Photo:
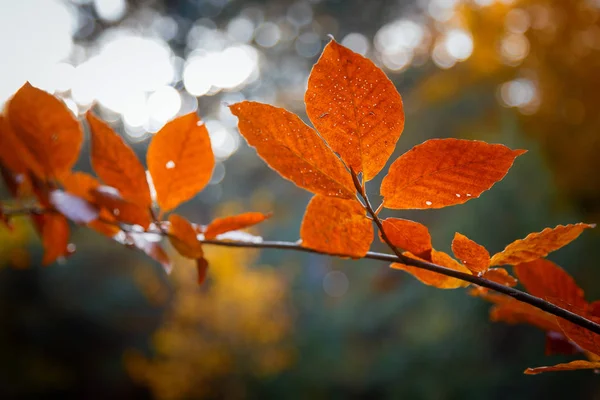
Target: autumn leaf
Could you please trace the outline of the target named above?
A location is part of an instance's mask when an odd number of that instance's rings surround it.
[[[85,199],[61,190],[53,190],[50,194],[50,202],[54,208],[69,219],[76,223],[87,224],[97,219],[99,215],[99,210],[92,204]]]
[[[92,202],[94,201],[94,197],[92,193],[93,190],[101,186],[101,184],[95,177],[83,172],[76,171],[66,175],[60,180],[65,190],[70,193]]]
[[[579,325],[578,325],[559,317],[555,317],[562,331],[567,337],[581,348],[597,356],[600,356],[600,335],[593,332]],[[575,305],[568,300],[558,297],[548,297],[547,300],[559,307],[581,316],[595,323],[600,323],[600,318],[591,315],[587,303],[582,306]]]
[[[559,225],[554,228],[547,228],[540,232],[530,234],[523,239],[520,239],[510,244],[501,252],[494,255],[491,260],[490,265],[514,265],[531,261],[544,257],[551,252],[557,250],[566,245],[575,239],[582,233],[584,229],[596,227],[594,224],[576,223],[578,224]]]
[[[83,137],[81,126],[63,102],[48,93],[34,87],[27,82],[14,96],[7,105],[7,117],[10,124],[23,145],[33,157],[41,165],[41,171],[31,170],[41,178],[59,177],[70,171],[77,160]]]
[[[393,209],[424,209],[439,208],[464,203],[471,199],[479,197],[481,193],[489,189],[504,177],[518,155],[524,154],[525,150],[512,150],[500,144],[490,144],[480,141],[452,139],[433,139],[416,146],[398,158],[390,167],[388,175],[384,178],[381,187],[381,194],[384,198],[384,206]]]
[[[459,279],[438,273],[408,265],[401,263],[393,263],[390,268],[403,270],[411,274],[424,284],[442,289],[454,289],[468,286],[470,283]],[[445,253],[437,250],[433,249],[431,254],[432,258],[431,262],[445,267],[451,269],[468,274],[472,274],[469,270],[461,264]],[[403,255],[416,259],[420,259],[420,258],[408,252],[404,252]]]
[[[363,172],[365,181],[369,181],[379,173],[390,157],[403,130],[405,117],[401,97],[393,84],[380,69],[370,60],[352,51],[332,40],[325,48],[321,56],[310,73],[305,100],[307,113],[314,126],[333,149],[355,173]]]
[[[502,268],[491,268],[486,270],[485,270],[481,276],[483,278],[506,286],[513,287],[518,283],[516,279],[510,275],[506,269]]]
[[[44,176],[42,167],[39,163],[16,135],[14,130],[10,125],[8,119],[0,114],[0,163],[7,168],[13,173],[18,174],[24,174],[30,171],[38,176]]]
[[[483,273],[487,270],[490,260],[490,256],[487,250],[482,246],[471,240],[465,236],[457,232],[454,237],[452,244],[452,250],[455,256],[471,271],[475,274]]]
[[[561,332],[547,331],[545,338],[545,355],[562,354],[570,355],[578,353],[584,351],[572,342]]]
[[[113,238],[122,231],[116,219],[111,212],[110,212],[105,208],[100,209],[99,218],[87,224],[87,226],[99,233],[109,238]]]
[[[596,369],[600,370],[600,362],[596,361],[577,360],[567,363],[563,363],[552,366],[547,366],[532,368],[527,368],[524,372],[525,374],[532,375],[538,374],[546,372],[565,371],[571,370],[592,369]]]
[[[493,321],[500,321],[511,324],[519,324],[521,323],[533,325],[545,331],[551,331],[560,332],[561,329],[554,316],[539,309],[529,304],[521,302],[509,296],[498,294],[480,290],[469,291],[469,294],[482,298],[495,304],[490,311],[490,319]]]
[[[203,189],[209,182],[215,162],[207,129],[194,112],[186,115],[179,117],[168,123],[154,136],[149,146],[147,154],[147,164],[157,193],[157,201],[163,212],[170,210],[190,199]]]
[[[285,178],[291,181],[300,187],[317,194],[345,198],[354,198],[356,191],[350,174],[339,159],[327,146],[315,131],[302,122],[298,116],[283,109],[260,103],[246,101],[230,106],[231,111],[239,120],[238,127],[240,132],[251,146],[255,148],[259,156],[272,168]]]
[[[514,271],[519,280],[530,294],[547,300],[557,298],[573,306],[581,308],[587,308],[587,303],[584,297],[584,292],[570,275],[556,264],[546,259],[536,259],[538,260],[519,264],[514,267]]]
[[[95,204],[108,210],[117,221],[134,225],[140,225],[144,230],[148,228],[151,222],[151,217],[148,209],[126,200],[121,197],[117,194],[104,189],[107,187],[102,186],[91,191]]]
[[[99,119],[90,111],[86,115],[91,131],[91,163],[94,170],[104,183],[119,190],[122,197],[138,204],[143,207],[150,207],[152,202],[144,168],[133,151],[124,141],[110,126]]]
[[[355,200],[341,199],[319,195],[315,195],[308,204],[301,226],[300,236],[302,240],[302,246],[316,250],[324,253],[348,256],[354,258],[363,258],[369,250],[374,234],[371,220],[366,217],[364,208]]]
[[[67,219],[63,215],[56,213],[50,213],[40,216],[38,220],[40,223],[42,241],[44,249],[44,254],[42,262],[43,265],[48,265],[52,263],[62,256],[68,255],[68,249],[69,235],[70,231]]]
[[[171,214],[169,217],[170,226],[169,227],[169,241],[173,246],[182,256],[193,259],[197,259],[203,257],[204,252],[203,251],[201,242],[197,238],[197,234],[190,222],[186,219],[176,214]]]
[[[199,258],[196,260],[197,276],[197,281],[198,285],[202,285],[206,279],[209,265],[207,260],[204,258]]]
[[[208,225],[204,233],[204,237],[207,239],[212,239],[221,234],[226,232],[243,229],[258,224],[271,216],[271,214],[265,214],[258,212],[248,212],[242,214],[221,218],[217,218]]]
[[[386,235],[391,242],[396,247],[409,252],[421,258],[431,262],[431,255],[432,247],[430,234],[427,228],[423,225],[414,221],[394,218],[389,218],[382,221],[383,228]]]

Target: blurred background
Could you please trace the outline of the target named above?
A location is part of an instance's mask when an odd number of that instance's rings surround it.
[[[175,116],[197,111],[207,124],[217,161],[209,187],[177,211],[198,223],[241,211],[274,211],[274,217],[252,232],[274,240],[297,240],[302,213],[311,195],[278,177],[241,138],[226,105],[246,99],[275,104],[305,116],[303,97],[310,70],[331,35],[344,45],[372,59],[393,80],[404,99],[407,124],[392,160],[414,145],[436,136],[480,139],[530,151],[518,159],[507,177],[475,201],[441,210],[406,212],[384,210],[382,215],[415,219],[431,227],[435,247],[448,252],[456,230],[496,251],[531,232],[565,222],[600,222],[600,1],[594,0],[123,0],[0,0],[0,105],[26,81],[60,97],[79,116],[92,107],[122,135],[143,160],[150,137]],[[544,357],[544,333],[528,326],[509,326],[488,322],[488,305],[462,291],[445,291],[428,287],[380,262],[351,261],[289,252],[206,248],[210,265],[208,282],[198,287],[194,267],[168,250],[177,262],[170,276],[149,259],[84,228],[74,228],[72,240],[78,251],[71,257],[44,269],[40,267],[41,245],[26,220],[16,220],[14,233],[0,227],[0,394],[2,398],[38,397],[195,399],[206,398],[370,398],[465,399],[600,398],[599,377],[587,371],[524,376],[524,368],[572,360],[562,356]],[[579,240],[549,257],[574,276],[591,300],[600,298],[600,235],[586,231]],[[90,172],[88,142],[76,168]],[[375,204],[382,173],[368,188]],[[374,250],[386,251],[380,243],[374,243]]]

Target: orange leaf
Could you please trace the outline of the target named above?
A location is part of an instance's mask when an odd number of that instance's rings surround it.
[[[106,236],[110,238],[114,238],[121,230],[117,222],[112,213],[104,208],[100,210],[100,214],[98,219],[87,224],[87,226],[101,234]]]
[[[555,317],[563,333],[572,341],[584,350],[594,354],[600,357],[600,335],[564,319],[557,317]],[[589,312],[587,302],[583,307],[574,305],[567,300],[557,297],[548,297],[548,301],[562,308],[566,309],[587,319],[600,324],[600,318],[592,316]]]
[[[151,217],[148,208],[143,208],[136,204],[128,201],[113,193],[103,190],[103,186],[92,191],[92,195],[94,198],[94,203],[108,210],[116,220],[128,224],[139,225],[146,229],[148,228],[151,222]]]
[[[196,260],[197,274],[197,282],[199,285],[203,284],[205,280],[207,275],[207,271],[209,266],[208,261],[204,258],[199,258]]]
[[[309,127],[294,114],[283,109],[260,103],[244,101],[230,106],[231,112],[239,118],[238,128],[240,132],[251,146],[255,148],[259,156],[272,168],[285,178],[293,182],[300,187],[317,194],[345,198],[353,198],[356,191],[350,174],[339,159],[327,146],[314,130]]]
[[[305,100],[307,113],[312,123],[334,151],[338,153],[348,166],[356,173],[363,172],[365,181],[369,181],[380,172],[393,152],[397,141],[402,133],[405,119],[401,97],[394,85],[372,61],[344,47],[332,40],[325,48],[309,77]]]
[[[96,220],[99,216],[99,212],[98,208],[83,198],[58,189],[51,192],[49,198],[50,204],[58,211],[66,217],[76,223],[81,223],[86,224]]]
[[[548,254],[566,245],[578,237],[584,229],[596,227],[594,224],[576,223],[578,224],[559,225],[554,228],[547,228],[540,232],[530,234],[523,239],[517,240],[510,244],[501,252],[494,255],[491,260],[490,265],[514,265],[538,259],[544,257]]]
[[[552,366],[547,366],[532,368],[527,368],[524,372],[525,374],[532,375],[539,374],[544,372],[565,371],[571,370],[592,369],[600,369],[600,362],[596,361],[576,360],[568,363],[563,363]]]
[[[479,197],[482,192],[489,189],[505,176],[517,156],[523,154],[526,150],[512,150],[500,144],[490,144],[480,141],[452,139],[433,139],[416,146],[398,158],[390,167],[388,175],[384,178],[381,187],[381,194],[384,198],[384,204],[387,208],[398,209],[424,209],[439,208],[464,203],[471,199]]]
[[[143,207],[150,207],[152,202],[144,168],[133,151],[124,141],[121,136],[114,132],[110,126],[99,119],[90,111],[86,115],[91,131],[91,163],[94,170],[104,183],[119,190],[122,197],[138,204]]]
[[[41,165],[37,162],[29,151],[19,139],[10,125],[8,120],[0,114],[0,163],[14,173],[25,173],[29,171],[33,172],[38,176],[42,176],[43,174]]]
[[[514,267],[514,271],[519,280],[530,294],[547,300],[557,298],[576,307],[583,308],[587,308],[587,303],[585,299],[583,290],[578,286],[573,278],[565,271],[557,265],[550,261],[545,259],[538,259],[534,261],[519,264]]]
[[[203,257],[203,249],[200,241],[198,241],[196,232],[188,220],[176,214],[171,214],[169,217],[170,226],[169,227],[169,240],[173,246],[182,256],[193,259],[197,259]]]
[[[62,178],[61,182],[65,190],[70,193],[92,202],[94,201],[94,197],[92,194],[92,190],[96,189],[101,186],[100,182],[97,179],[90,175],[82,172],[77,171],[67,175]]]
[[[382,221],[383,227],[387,237],[391,241],[394,246],[407,251],[415,255],[420,258],[431,261],[431,255],[432,247],[430,234],[427,228],[423,225],[414,221],[394,218],[389,218]]]
[[[325,196],[315,195],[308,204],[302,223],[300,234],[302,241],[302,246],[326,253],[349,256],[353,258],[363,258],[369,250],[373,237],[373,229],[372,222],[365,215],[365,211],[356,200],[348,200]]]
[[[172,209],[193,197],[207,185],[211,176],[215,161],[207,129],[194,112],[168,122],[154,137],[149,146],[147,154],[147,163],[156,191],[158,203],[164,212]]]
[[[495,304],[490,313],[490,319],[493,321],[500,321],[511,324],[526,323],[537,327],[545,331],[552,331],[559,332],[561,330],[554,316],[528,304],[518,301],[511,297],[494,293],[489,293],[486,291],[477,290],[469,292],[470,294],[482,298]]]
[[[258,212],[248,212],[242,214],[221,218],[217,218],[208,225],[204,234],[206,239],[212,239],[220,234],[231,231],[246,228],[258,224],[271,216],[271,214],[265,214]]]
[[[53,177],[60,177],[69,171],[77,160],[83,137],[81,126],[63,102],[51,95],[26,83],[14,96],[10,101],[7,108],[7,114],[9,122],[23,145],[41,166],[42,171],[33,170],[40,178]]]
[[[482,246],[471,240],[465,236],[457,232],[456,231],[452,244],[452,250],[455,256],[470,270],[475,274],[479,274],[487,270],[490,260],[489,252]]]
[[[403,270],[411,274],[424,284],[436,287],[442,289],[454,289],[468,286],[469,282],[462,281],[462,280],[427,270],[400,263],[392,263],[391,268]],[[440,251],[432,250],[432,262],[445,267],[451,269],[469,274],[472,274],[468,269],[445,253]],[[404,252],[403,254],[411,258],[420,259],[420,258],[408,252]]]
[[[517,285],[517,280],[509,274],[507,270],[503,268],[492,268],[485,271],[481,276],[482,278],[499,283],[506,286],[513,287]]]
[[[37,220],[41,223],[41,233],[44,250],[44,254],[42,262],[43,265],[48,265],[52,263],[62,256],[68,255],[69,228],[68,221],[63,215],[54,213],[43,214],[43,217]]]

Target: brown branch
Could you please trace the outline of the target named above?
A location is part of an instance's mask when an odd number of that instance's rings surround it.
[[[380,230],[384,239],[396,254],[388,254],[373,252],[368,252],[363,258],[388,262],[400,262],[404,264],[438,273],[466,281],[498,292],[535,307],[556,316],[560,317],[595,333],[600,334],[600,325],[596,323],[542,299],[516,289],[476,276],[464,273],[425,261],[411,258],[402,255],[387,239],[380,220],[373,210],[369,200],[365,199],[367,210]],[[343,258],[350,258],[346,255],[325,253],[305,247],[293,242],[275,241],[250,242],[225,240],[201,240],[202,244],[239,248],[274,249],[296,251]],[[42,214],[48,212],[56,212],[53,210],[37,207],[33,208],[4,209],[3,213],[7,216],[16,216],[34,214]],[[157,231],[135,232],[153,234],[166,235],[158,229]],[[123,230],[128,230],[127,226],[121,226]]]
[[[472,275],[441,266],[436,264],[411,258],[406,256],[395,246],[392,243],[386,234],[381,221],[374,210],[364,189],[353,170],[352,175],[355,186],[363,200],[366,206],[366,210],[377,226],[383,240],[390,248],[394,253],[396,258],[392,261],[438,273],[472,283],[501,293],[509,296],[517,300],[531,305],[546,312],[562,318],[600,335],[600,325],[579,315],[560,307],[545,300],[513,288]]]

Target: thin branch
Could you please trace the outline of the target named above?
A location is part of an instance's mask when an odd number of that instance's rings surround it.
[[[595,333],[600,334],[600,325],[581,316],[562,308],[542,299],[516,289],[476,276],[464,273],[422,260],[410,258],[401,254],[396,248],[392,246],[396,254],[389,254],[374,252],[368,252],[363,258],[382,261],[392,263],[397,262],[438,273],[466,281],[498,292],[535,307],[556,316],[560,317]],[[304,247],[297,243],[281,241],[268,241],[254,242],[223,240],[201,240],[202,244],[238,248],[275,249],[303,252],[342,258],[350,258],[346,255],[325,253]],[[18,216],[34,214],[41,214],[55,211],[50,209],[36,208],[20,208],[16,209],[4,209],[3,213],[7,216]],[[374,221],[380,229],[384,238],[385,233],[381,227],[381,222],[376,215]],[[165,235],[159,229],[155,231],[137,232],[142,233]],[[367,210],[370,214],[374,212],[370,203],[365,199]],[[129,229],[125,226],[121,226],[125,230]]]
[[[381,221],[372,206],[363,188],[353,170],[352,175],[355,186],[364,201],[368,214],[372,216],[373,220],[378,227],[381,237],[394,253],[397,258],[395,262],[399,261],[403,264],[435,272],[452,277],[494,290],[514,298],[519,301],[527,303],[533,306],[556,316],[560,317],[585,328],[595,333],[600,334],[600,325],[579,315],[551,303],[542,299],[513,288],[469,274],[461,272],[432,263],[411,258],[404,255],[393,244],[386,234]]]

